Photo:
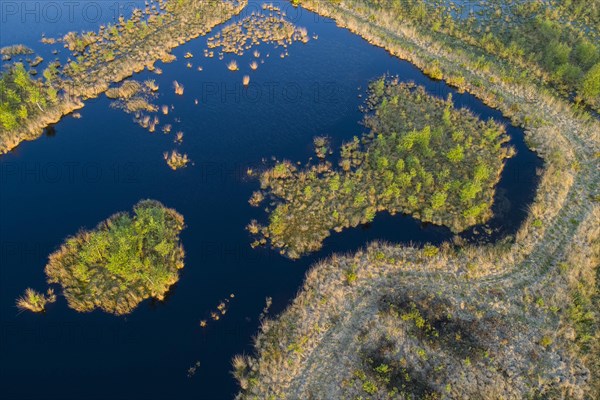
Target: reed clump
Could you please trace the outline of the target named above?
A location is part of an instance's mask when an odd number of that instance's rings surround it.
[[[52,288],[48,289],[47,293],[45,294],[38,292],[31,288],[27,288],[23,296],[19,297],[16,302],[16,306],[20,311],[43,312],[47,304],[56,302],[56,296]]]
[[[70,307],[80,312],[87,312],[99,308],[107,312],[119,315],[130,313],[140,302],[147,298],[152,297],[162,300],[169,289],[179,278],[179,271],[184,265],[183,260],[184,252],[179,240],[179,235],[184,226],[183,217],[174,210],[164,207],[161,203],[151,200],[143,200],[134,206],[133,216],[126,212],[115,214],[90,231],[82,230],[77,235],[67,238],[59,250],[50,255],[45,270],[49,283],[57,283],[62,286],[64,295]]]
[[[169,153],[164,153],[164,157],[169,167],[173,170],[181,169],[186,167],[191,160],[189,159],[187,154],[182,154],[177,151],[178,150],[174,150]]]
[[[117,87],[106,90],[106,96],[114,100],[110,105],[114,108],[120,109],[129,114],[135,114],[140,118],[142,112],[147,112],[152,113],[158,111],[158,106],[151,102],[157,97],[154,88],[153,81],[147,81],[143,83],[133,80],[127,80]]]
[[[176,133],[174,141],[176,142],[174,143],[181,144],[183,141],[184,133],[180,131]]]
[[[178,82],[176,81],[174,81],[173,84],[175,91],[176,94],[179,95],[183,95],[184,91],[184,86]]]
[[[239,69],[237,62],[238,61],[232,60],[227,64],[227,68],[231,71],[238,71]]]
[[[3,61],[10,61],[13,56],[20,55],[29,55],[34,53],[32,49],[22,44],[18,44],[14,45],[8,46],[0,48],[0,53]]]
[[[451,98],[444,100],[427,94],[422,87],[401,83],[396,79],[386,80],[382,78],[371,85],[364,124],[370,129],[369,133],[342,146],[338,170],[327,161],[297,169],[289,162],[279,163],[260,175],[261,188],[275,203],[276,207],[270,209],[269,223],[260,229],[257,239],[258,243],[266,241],[292,259],[318,249],[331,230],[339,231],[372,221],[378,212],[405,213],[434,224],[447,226],[456,233],[489,220],[495,191],[506,158],[512,156],[513,149],[504,145],[509,139],[504,127],[493,121],[483,122],[466,109],[454,109]],[[327,137],[317,137],[314,142],[318,157],[323,158],[329,153]]]
[[[224,53],[232,53],[240,55],[249,50],[253,47],[262,43],[286,46],[298,41],[305,43],[309,40],[308,34],[305,28],[297,27],[292,23],[286,19],[284,14],[279,8],[274,6],[272,9],[262,9],[270,12],[268,13],[254,12],[249,16],[236,23],[225,26],[220,32],[208,38],[208,47],[212,49],[218,48]],[[253,54],[255,58],[260,57],[260,53],[256,49]]]

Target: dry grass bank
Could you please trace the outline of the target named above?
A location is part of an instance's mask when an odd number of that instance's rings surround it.
[[[240,399],[291,398],[528,398],[595,398],[599,396],[598,277],[600,238],[599,174],[600,123],[533,85],[519,85],[502,80],[502,62],[490,58],[489,67],[481,70],[473,63],[480,54],[457,41],[426,36],[388,16],[368,9],[345,9],[345,1],[331,3],[308,0],[301,4],[331,18],[373,43],[439,77],[461,76],[459,85],[525,127],[529,145],[545,159],[541,180],[530,214],[516,235],[491,246],[459,246],[449,243],[435,249],[376,243],[353,255],[335,255],[312,268],[298,297],[278,319],[264,323],[256,339],[256,355],[235,362],[235,374],[241,386]]]

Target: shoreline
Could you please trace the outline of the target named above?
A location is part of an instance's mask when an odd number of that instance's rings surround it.
[[[600,355],[597,343],[587,350],[579,338],[577,321],[570,320],[572,296],[595,292],[593,278],[580,283],[579,276],[592,276],[600,255],[594,252],[600,233],[595,223],[600,215],[597,190],[600,177],[596,166],[600,147],[600,122],[572,110],[571,105],[535,87],[503,83],[491,67],[487,74],[468,64],[469,54],[460,54],[466,47],[448,37],[445,44],[420,34],[415,29],[373,12],[361,15],[340,5],[304,0],[300,5],[325,17],[396,56],[412,63],[427,74],[440,75],[452,86],[453,72],[460,71],[465,79],[459,86],[492,107],[497,108],[515,124],[525,126],[527,146],[545,160],[540,183],[527,217],[514,239],[493,245],[456,247],[447,242],[433,258],[415,247],[376,243],[353,255],[334,255],[310,268],[297,298],[279,317],[264,323],[255,342],[255,356],[234,360],[235,374],[242,389],[237,398],[269,397],[300,398],[311,395],[326,398],[370,394],[375,384],[384,385],[376,375],[354,374],[366,365],[361,353],[368,350],[364,336],[375,340],[378,334],[394,335],[399,328],[404,332],[411,327],[408,322],[390,321],[381,315],[380,302],[382,297],[401,290],[435,294],[441,292],[453,315],[476,319],[479,312],[499,312],[499,325],[487,324],[468,332],[479,335],[485,332],[489,335],[485,344],[497,357],[493,361],[479,360],[467,364],[451,354],[441,360],[427,350],[429,341],[417,340],[396,348],[416,375],[429,377],[426,366],[437,361],[451,364],[441,375],[457,382],[445,388],[431,378],[424,382],[433,391],[457,398],[480,394],[487,386],[471,387],[467,381],[479,381],[488,364],[513,371],[509,377],[490,375],[504,395],[523,395],[535,377],[528,375],[528,368],[534,368],[543,383],[552,389],[551,380],[560,378],[560,388],[575,399],[600,390],[595,384],[599,370],[593,355]],[[534,295],[539,297],[533,307],[552,310],[556,317],[545,319],[529,309]],[[545,366],[518,356],[532,351],[547,362]],[[514,330],[514,337],[503,343],[501,329]],[[564,368],[545,356],[547,352],[562,360]],[[424,351],[422,358],[414,358],[410,351]],[[437,342],[444,354],[452,348]],[[388,21],[380,27],[368,21]],[[432,65],[439,67],[435,72],[428,69]]]
[[[127,43],[122,55],[109,61],[95,59],[102,53],[105,57],[115,47],[120,49],[120,45],[115,45],[111,42],[107,45],[94,47],[92,54],[90,48],[94,43],[84,50],[87,54],[79,65],[73,61],[64,65],[62,72],[66,77],[59,82],[59,86],[65,93],[61,95],[58,103],[43,111],[36,113],[12,132],[0,131],[0,155],[7,153],[23,141],[34,140],[41,136],[44,129],[74,111],[83,107],[85,100],[95,98],[108,90],[111,84],[118,83],[145,69],[153,70],[155,62],[161,60],[172,60],[171,50],[191,40],[208,34],[217,26],[227,22],[240,13],[247,5],[247,0],[236,0],[236,4],[228,2],[215,6],[213,2],[195,2],[187,8],[182,6],[181,10],[168,11],[157,17],[153,13],[147,20],[156,27],[154,32],[146,34],[137,42]],[[199,16],[200,21],[189,21],[188,14]],[[79,72],[72,74],[74,62]],[[86,63],[90,63],[89,67],[79,70]],[[131,35],[140,34],[133,29]],[[215,16],[210,11],[219,11]],[[164,18],[170,18],[166,23]]]

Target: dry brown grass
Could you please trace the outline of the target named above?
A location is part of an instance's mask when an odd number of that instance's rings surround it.
[[[368,10],[343,9],[352,1],[337,4],[305,0],[302,4],[346,27],[401,58],[405,58],[426,70],[434,59],[444,77],[451,69],[465,76],[464,89],[503,111],[515,123],[525,125],[528,143],[545,161],[539,186],[528,217],[516,235],[494,245],[454,247],[446,243],[436,253],[409,246],[375,244],[353,255],[335,255],[311,268],[301,291],[290,307],[274,321],[264,321],[256,340],[256,356],[235,368],[242,391],[237,398],[366,398],[365,387],[376,398],[388,398],[389,382],[400,384],[398,376],[412,376],[411,383],[404,382],[405,396],[433,396],[455,398],[523,398],[533,394],[546,398],[597,398],[600,351],[597,331],[586,337],[587,318],[595,303],[589,301],[579,314],[573,311],[573,297],[587,299],[596,292],[600,242],[598,198],[599,176],[597,155],[600,149],[600,123],[572,110],[566,103],[532,87],[511,86],[494,73],[493,67],[485,72],[472,67],[456,45],[452,50],[384,15],[369,14]],[[411,315],[410,300],[390,312],[385,299],[400,299],[409,292],[425,323]],[[441,321],[434,310],[446,311],[453,322],[437,325],[433,331],[417,327]],[[397,375],[386,376],[374,369],[384,363]]]
[[[179,95],[183,95],[184,91],[184,86],[176,81],[174,81],[173,84],[175,91],[176,94]]]
[[[238,71],[239,69],[237,62],[238,61],[232,60],[227,64],[227,68],[231,71]]]

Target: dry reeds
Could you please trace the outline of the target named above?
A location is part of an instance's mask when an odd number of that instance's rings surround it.
[[[158,84],[156,84],[155,80],[145,80],[144,83],[148,89],[154,92],[158,91],[159,87]]]
[[[187,154],[180,154],[177,150],[173,150],[170,154],[168,153],[164,153],[164,157],[167,162],[168,166],[173,170],[175,170],[186,167],[190,161]]]
[[[184,86],[176,81],[173,82],[173,83],[176,95],[183,95],[184,91]]]
[[[106,91],[106,96],[112,99],[120,98],[121,99],[127,99],[135,95],[141,90],[141,86],[139,82],[131,80],[129,80],[122,83],[119,87],[115,88],[111,88]]]
[[[48,289],[47,294],[40,293],[28,287],[25,291],[24,295],[18,298],[16,304],[17,308],[21,311],[42,312],[45,310],[46,304],[56,302],[56,296],[52,288]]]
[[[237,62],[234,60],[233,60],[228,63],[227,68],[231,71],[238,71],[239,69]]]

